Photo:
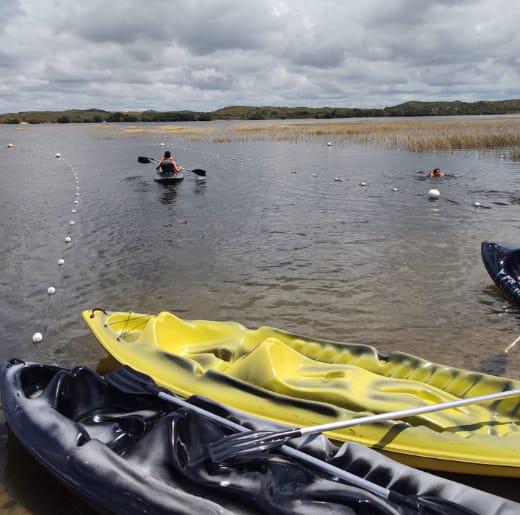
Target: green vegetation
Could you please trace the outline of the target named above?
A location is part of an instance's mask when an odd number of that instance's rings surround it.
[[[20,123],[24,122],[32,124],[47,123],[63,123],[142,122],[175,122],[225,120],[248,120],[301,119],[305,118],[320,119],[372,117],[461,115],[491,115],[520,113],[520,100],[503,100],[501,101],[483,101],[471,103],[458,101],[450,102],[419,102],[413,101],[382,109],[333,108],[286,107],[264,106],[263,107],[237,106],[227,107],[210,112],[180,111],[169,111],[163,112],[151,110],[140,112],[111,112],[98,109],[55,111],[34,111],[0,114],[0,123]]]

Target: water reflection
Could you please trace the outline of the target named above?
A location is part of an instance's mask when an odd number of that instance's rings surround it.
[[[168,205],[172,205],[175,203],[177,196],[177,188],[180,187],[180,183],[173,183],[169,184],[157,183],[157,187],[161,188],[160,203]]]

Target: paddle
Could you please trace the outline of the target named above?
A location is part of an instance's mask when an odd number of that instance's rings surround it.
[[[399,506],[410,508],[418,512],[435,515],[476,515],[474,511],[453,502],[441,498],[430,496],[404,495],[371,482],[356,475],[303,452],[288,446],[282,445],[279,450],[285,455],[316,468],[322,472],[379,496]],[[181,407],[186,408],[220,424],[225,427],[239,433],[251,433],[246,427],[231,421],[212,412],[190,403],[160,389],[152,378],[127,366],[123,366],[106,375],[105,379],[109,384],[126,393],[134,395],[153,395]]]
[[[248,433],[231,435],[208,445],[209,454],[213,462],[221,463],[251,454],[256,454],[278,448],[293,438],[365,424],[375,423],[388,420],[404,418],[482,402],[497,400],[520,395],[520,389],[453,401],[404,410],[362,417],[330,423],[275,432],[271,431],[249,431]]]
[[[139,163],[146,164],[152,163],[156,163],[160,162],[157,159],[144,156],[139,156],[137,159]],[[205,170],[201,169],[182,169],[191,172],[201,177],[205,177],[207,172]]]

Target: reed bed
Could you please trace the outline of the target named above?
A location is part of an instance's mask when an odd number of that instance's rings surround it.
[[[479,119],[441,119],[424,120],[402,119],[361,120],[336,122],[278,123],[261,125],[257,123],[242,123],[227,127],[193,126],[126,127],[122,132],[129,135],[150,133],[180,135],[191,141],[199,141],[217,143],[260,141],[289,141],[300,142],[326,139],[336,142],[346,141],[378,145],[384,148],[399,148],[410,151],[446,151],[460,149],[491,149],[520,146],[520,117],[497,118]],[[520,151],[515,149],[516,156]]]

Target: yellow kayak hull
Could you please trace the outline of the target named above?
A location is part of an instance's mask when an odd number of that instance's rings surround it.
[[[383,357],[372,346],[340,343],[299,336],[268,327],[251,330],[234,322],[186,321],[166,312],[155,315],[90,310],[83,313],[85,321],[104,348],[118,361],[152,377],[159,384],[182,396],[201,395],[248,413],[293,426],[306,426],[353,418],[372,413],[388,412],[519,388],[520,382],[439,365],[399,351]],[[469,474],[520,477],[520,434],[518,420],[520,399],[511,398],[489,404],[472,405],[406,419],[359,426],[327,433],[333,440],[358,442],[381,450],[396,460],[420,468]]]

